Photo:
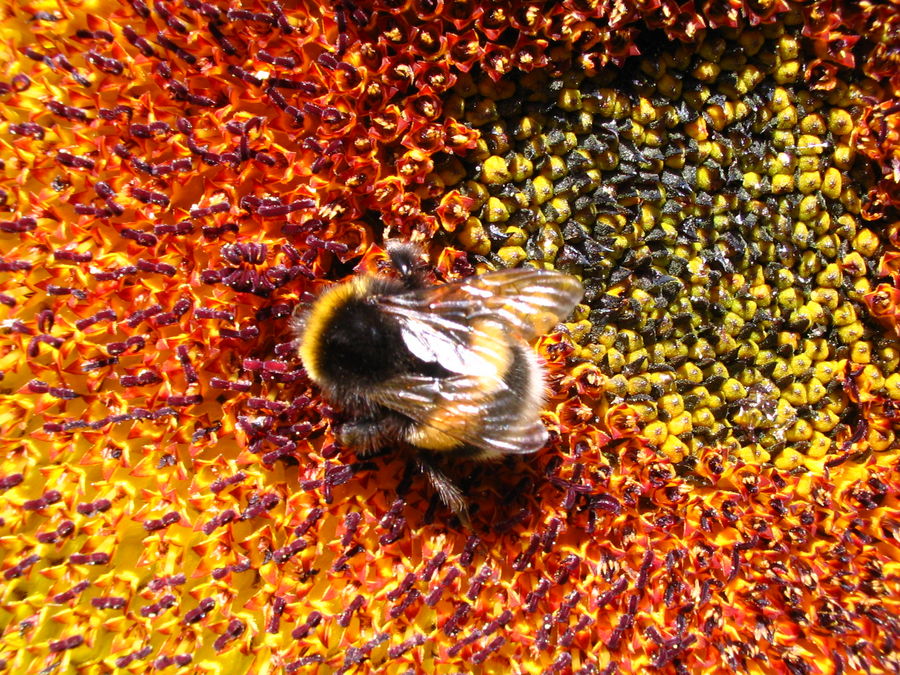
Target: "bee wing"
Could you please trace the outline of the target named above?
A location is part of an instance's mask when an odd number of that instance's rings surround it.
[[[499,328],[506,340],[517,339],[528,341],[547,332],[570,313],[583,295],[583,287],[575,277],[556,271],[525,268],[495,271],[449,284],[427,287],[380,299],[379,305],[401,324],[405,345],[418,357],[427,362],[436,362],[455,373],[465,374],[482,372],[492,367],[490,355],[493,345],[489,339],[477,341],[479,346],[473,348],[470,335],[473,328],[487,323]]]
[[[497,322],[513,332],[516,337],[528,341],[547,332],[557,323],[568,315],[583,295],[583,287],[575,277],[557,271],[526,268],[517,268],[494,271],[448,284],[427,287],[385,298],[383,302],[400,310],[413,310],[434,313],[458,324],[469,325],[478,320],[489,320]]]
[[[458,375],[445,378],[434,378],[418,375],[402,375],[392,378],[388,384],[375,390],[373,397],[377,402],[410,418],[419,424],[444,434],[462,443],[482,449],[491,455],[504,454],[528,454],[538,451],[547,442],[548,434],[540,419],[523,419],[514,412],[518,405],[517,394],[500,382],[492,395],[495,403],[488,412],[481,404],[485,383],[484,376]],[[457,413],[452,421],[430,415],[433,409],[452,406]],[[509,399],[509,405],[501,405],[504,397]]]
[[[539,450],[547,441],[547,431],[538,419],[518,414],[522,392],[511,390],[503,380],[511,344],[529,340],[547,332],[570,312],[584,294],[581,283],[573,277],[556,271],[519,268],[496,271],[444,285],[432,286],[379,298],[379,307],[399,323],[405,345],[417,357],[428,363],[436,363],[453,374],[446,377],[431,377],[420,375],[398,375],[371,394],[375,401],[410,418],[419,424],[465,444],[485,450],[489,454],[526,454]],[[435,410],[451,410],[453,414],[433,415]],[[490,406],[483,405],[488,394],[492,402]]]

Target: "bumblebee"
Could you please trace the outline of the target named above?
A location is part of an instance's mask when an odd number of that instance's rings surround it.
[[[408,450],[443,502],[465,521],[467,508],[461,491],[436,464],[440,457],[484,459],[537,452],[549,437],[539,418],[544,402],[544,370],[528,341],[549,331],[572,311],[584,293],[577,278],[557,271],[523,268],[498,270],[444,285],[429,285],[418,261],[419,251],[414,245],[393,243],[386,248],[396,275],[359,275],[326,290],[312,304],[296,313],[293,323],[303,368],[328,401],[341,411],[348,420],[338,428],[337,440],[364,457],[383,449],[400,446]]]

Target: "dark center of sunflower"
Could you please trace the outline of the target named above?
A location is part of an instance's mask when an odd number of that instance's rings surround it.
[[[628,401],[639,411],[649,440],[677,462],[707,444],[727,446],[747,461],[769,461],[788,470],[828,454],[859,429],[859,410],[844,391],[848,372],[878,392],[898,366],[898,342],[870,319],[862,298],[872,287],[881,250],[880,223],[861,219],[861,199],[878,178],[872,164],[857,154],[851,135],[866,96],[879,90],[874,80],[834,81],[814,91],[804,79],[810,51],[801,36],[779,26],[711,33],[695,46],[645,39],[642,58],[589,75],[546,68],[495,82],[477,74],[462,74],[444,113],[466,121],[482,133],[478,148],[461,163],[450,159],[437,173],[476,201],[473,216],[458,233],[459,244],[474,254],[508,266],[531,260],[583,276],[588,307],[571,326],[582,355],[596,362],[607,373],[609,402]],[[869,438],[873,449],[884,449],[892,440],[890,434]]]

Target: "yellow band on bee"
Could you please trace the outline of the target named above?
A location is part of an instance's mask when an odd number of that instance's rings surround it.
[[[449,400],[434,410],[425,424],[415,426],[408,431],[406,441],[418,447],[438,452],[454,450],[461,442],[441,429],[454,430],[458,437],[466,427],[477,428],[481,423],[480,416],[496,391],[504,386],[504,379],[513,363],[515,355],[503,328],[492,320],[473,321],[469,348],[479,356],[489,368],[478,374],[477,383],[463,399]]]
[[[299,355],[309,377],[316,382],[321,382],[320,358],[323,352],[321,345],[322,337],[334,315],[350,299],[365,296],[371,284],[371,278],[361,276],[331,287],[324,292],[305,318],[303,331],[299,349]]]

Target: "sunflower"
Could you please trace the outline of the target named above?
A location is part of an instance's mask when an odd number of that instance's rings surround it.
[[[2,7],[0,53],[8,67],[0,83],[0,559],[0,670],[5,672],[386,673],[892,672],[897,670],[900,386],[900,104],[900,18],[894,4],[871,0],[539,1],[403,0],[221,4],[199,0],[54,3],[37,0]],[[463,527],[399,458],[360,461],[333,440],[332,413],[301,371],[288,321],[295,308],[355,269],[376,269],[391,237],[424,242],[439,281],[519,264],[561,269],[582,278],[587,295],[572,317],[537,345],[550,373],[549,446],[531,458],[457,467],[473,507],[472,527]]]

